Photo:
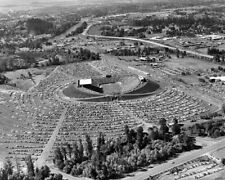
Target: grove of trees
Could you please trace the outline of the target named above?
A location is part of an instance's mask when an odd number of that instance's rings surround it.
[[[193,125],[186,128],[186,131],[190,134],[194,136],[207,136],[213,138],[217,138],[225,135],[225,130],[224,121],[222,120],[218,120],[219,119],[215,120],[210,120],[206,122],[201,123],[197,123]]]
[[[32,32],[36,35],[45,34],[51,34],[53,31],[54,27],[53,23],[47,21],[42,19],[36,18],[31,18],[27,20],[26,24],[28,32]]]
[[[32,160],[31,156],[26,157],[27,173],[20,171],[18,164],[16,168],[15,168],[10,160],[7,160],[4,164],[3,168],[0,169],[0,180],[63,180],[63,176],[60,174],[52,174],[48,166],[43,166],[40,168],[35,168]]]
[[[216,62],[220,62],[224,63],[225,61],[225,50],[221,50],[216,48],[208,48],[208,55],[212,55],[216,58],[214,58]]]
[[[115,56],[140,56],[138,57],[143,56],[147,56],[155,54],[158,54],[160,50],[160,48],[153,48],[144,46],[143,48],[137,47],[139,48],[131,49],[127,48],[121,49],[114,49],[110,51],[111,54]]]
[[[99,133],[95,146],[89,135],[86,134],[84,142],[80,139],[77,143],[75,141],[73,144],[65,143],[55,149],[53,161],[56,167],[57,167],[64,172],[74,176],[105,180],[113,178],[122,177],[125,173],[129,173],[135,171],[139,168],[147,166],[153,163],[159,163],[172,157],[179,153],[195,148],[195,138],[189,136],[183,132],[182,133],[180,127],[176,119],[171,133],[165,119],[161,119],[159,129],[155,126],[149,129],[147,133],[143,131],[143,127],[139,127],[135,130],[125,126],[124,131],[124,136],[116,139],[110,139],[106,140],[103,133]]]

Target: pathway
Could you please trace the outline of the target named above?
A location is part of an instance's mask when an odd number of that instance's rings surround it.
[[[37,160],[35,164],[38,167],[40,167],[46,164],[48,158],[50,154],[50,152],[52,149],[58,133],[61,126],[65,118],[65,115],[67,111],[67,109],[64,109],[63,113],[62,113],[60,118],[54,131],[53,132],[51,137],[48,142],[45,146],[41,155]]]
[[[136,121],[141,123],[144,131],[147,132],[148,132],[148,128],[151,127],[153,127],[154,124],[152,123],[147,123],[142,119],[141,119],[136,116],[131,112],[130,111],[128,108],[125,108],[118,104],[119,109],[127,115],[136,120]]]

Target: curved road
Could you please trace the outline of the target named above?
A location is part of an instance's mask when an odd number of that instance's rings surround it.
[[[153,45],[161,47],[171,49],[169,50],[174,50],[178,49],[180,51],[186,51],[187,54],[190,54],[194,56],[198,56],[204,58],[212,59],[215,57],[208,55],[204,54],[193,51],[183,49],[179,48],[176,48],[171,46],[165,45],[161,43],[155,42],[154,41],[141,39],[129,37],[122,37],[108,36],[96,35],[92,35],[88,34],[89,29],[94,25],[96,25],[96,24],[95,22],[95,24],[90,24],[82,34],[83,35],[88,37],[97,38],[105,39],[122,40],[126,40],[140,42],[144,43],[153,44]],[[101,23],[99,21],[97,24],[99,24]]]

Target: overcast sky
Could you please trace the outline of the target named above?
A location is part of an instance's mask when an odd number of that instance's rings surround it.
[[[0,5],[16,4],[18,4],[30,3],[35,2],[43,2],[41,3],[46,2],[50,1],[48,0],[0,0]],[[64,1],[62,0],[54,0],[55,1]],[[51,1],[53,1],[51,0],[49,0]]]

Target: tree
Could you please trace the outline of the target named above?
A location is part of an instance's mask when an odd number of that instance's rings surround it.
[[[46,178],[50,176],[50,169],[46,164],[45,166],[41,166],[43,167],[41,168],[43,177]]]
[[[155,140],[155,133],[152,127],[149,127],[148,130],[148,140],[151,141]]]
[[[221,161],[222,164],[225,165],[225,158],[222,158]]]
[[[54,180],[63,180],[63,176],[60,174],[55,174],[54,176]]]
[[[67,155],[66,148],[62,146],[61,146],[60,150],[64,160],[67,160],[67,156],[65,155]]]
[[[223,114],[225,114],[225,103],[223,103],[221,109]]]
[[[33,177],[35,173],[34,172],[34,165],[32,161],[31,155],[29,155],[28,157],[27,155],[26,162],[27,166],[28,176]]]
[[[153,139],[155,140],[159,139],[159,134],[158,127],[157,126],[153,126],[153,132],[154,132],[153,136],[154,134]]]
[[[90,159],[92,155],[93,149],[92,140],[91,140],[89,135],[86,134],[85,139],[85,148],[86,156]]]
[[[4,164],[4,169],[8,175],[12,175],[13,173],[13,167],[12,162],[8,159]]]
[[[176,55],[178,59],[180,55],[180,53],[179,49],[176,49]]]
[[[161,118],[159,122],[160,126],[159,131],[160,136],[164,139],[166,135],[167,133],[168,135],[169,129],[166,123],[166,119],[165,118]]]
[[[130,135],[130,131],[128,125],[125,125],[124,132],[125,130],[126,139],[128,143],[131,143],[132,140]]]
[[[66,146],[66,151],[70,159],[71,159],[72,151],[72,149],[69,143],[67,143]]]
[[[0,84],[6,84],[8,82],[8,78],[6,78],[6,76],[2,74],[0,74]]]
[[[74,163],[80,162],[80,154],[78,148],[77,143],[74,142],[72,146],[71,156]]]
[[[63,169],[64,165],[63,155],[62,154],[59,147],[57,147],[54,152],[54,157],[53,162],[59,169]]]
[[[187,150],[193,149],[195,146],[196,141],[195,137],[192,137],[188,136],[184,131],[183,133],[179,135],[179,140],[183,147]]]
[[[143,136],[144,136],[143,132],[143,128],[141,126],[137,128],[137,133],[136,142],[140,150],[142,148],[143,142]]]
[[[103,136],[102,132],[100,132],[98,137],[97,140],[97,151],[100,151],[102,146],[103,144],[104,146],[105,141],[104,143],[105,139],[104,141],[104,134]]]
[[[82,141],[80,138],[78,141],[78,147],[79,157],[81,161],[82,161],[84,154],[84,148],[82,142]]]
[[[179,123],[178,125],[178,121],[175,117],[173,121],[172,132],[173,136],[176,135],[180,134],[181,130]]]

